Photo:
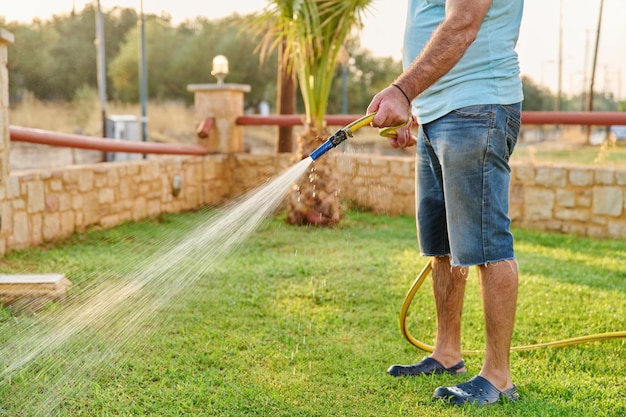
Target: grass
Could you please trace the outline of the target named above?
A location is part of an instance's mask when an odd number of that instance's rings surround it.
[[[448,406],[429,400],[438,385],[462,382],[462,377],[391,378],[383,372],[391,363],[410,363],[425,356],[402,339],[397,326],[398,307],[424,260],[417,253],[414,218],[378,216],[351,210],[335,230],[289,227],[278,217],[269,219],[237,250],[209,269],[194,285],[143,324],[129,343],[121,344],[92,371],[70,378],[56,391],[53,415],[66,416],[408,416],[619,416],[626,415],[625,340],[598,342],[566,348],[531,351],[512,354],[513,375],[521,395],[521,401],[485,408]],[[543,342],[567,337],[626,329],[626,240],[595,240],[564,235],[515,230],[521,272],[519,305],[514,344]],[[103,271],[121,271],[158,248],[165,239],[184,237],[208,212],[200,211],[124,225],[114,229],[80,234],[58,245],[12,253],[0,262],[1,273],[64,272],[73,282],[72,294],[77,294]],[[38,402],[50,399],[49,388],[64,369],[33,363],[0,384],[0,416],[31,416]],[[473,275],[468,286],[464,315],[463,341],[465,349],[483,348],[484,329],[476,279]],[[433,302],[428,283],[417,295],[408,317],[413,335],[431,344],[434,333]],[[4,310],[1,315],[0,339],[4,344],[46,312],[16,315]],[[69,360],[89,361],[91,353],[69,351],[58,352]],[[481,356],[466,357],[470,376],[480,371]],[[116,342],[104,340],[95,345],[95,355],[105,352]]]
[[[521,144],[517,146],[511,158],[515,162],[559,164],[559,163],[614,167],[623,167],[626,163],[626,146],[622,143],[615,143],[607,142],[601,146],[583,145],[574,145],[570,146],[559,144],[562,146],[538,145],[531,145]]]

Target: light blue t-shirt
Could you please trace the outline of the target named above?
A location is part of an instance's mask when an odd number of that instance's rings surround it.
[[[523,0],[494,0],[483,21],[476,38],[459,62],[445,75],[413,101],[413,113],[420,123],[428,123],[456,109],[471,105],[494,104],[511,104],[521,102],[523,97],[518,58],[515,48],[519,33],[523,9]],[[408,0],[408,13],[405,33],[403,59],[404,69],[408,68],[424,47],[445,16],[445,0]]]

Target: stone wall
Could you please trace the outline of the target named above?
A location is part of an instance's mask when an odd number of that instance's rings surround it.
[[[93,227],[112,227],[121,223],[159,215],[160,213],[175,212],[197,208],[204,202],[218,204],[224,201],[229,187],[223,175],[226,157],[215,156],[206,158],[166,158],[152,160],[73,166],[62,169],[25,171],[11,175],[0,190],[0,212],[2,223],[0,238],[0,252],[38,245],[44,242],[54,241]],[[182,192],[175,198],[172,192],[172,180],[177,174],[182,181]]]
[[[211,155],[204,157],[158,157],[145,160],[72,166],[67,168],[31,170],[11,174],[0,188],[0,255],[10,250],[35,246],[67,237],[74,233],[93,228],[108,228],[124,223],[162,214],[196,209],[206,205],[219,205],[259,185],[288,165],[289,157],[274,155],[254,157],[247,155]],[[179,178],[182,185],[179,194],[173,192],[174,177]]]
[[[561,232],[594,237],[626,237],[626,168],[601,168],[572,165],[525,165],[517,164],[513,166],[510,214],[514,224],[520,227]]]
[[[336,163],[342,198],[350,200],[361,207],[371,210],[376,213],[415,215],[415,164],[413,158],[399,157],[390,157],[371,155],[346,154],[332,155]]]
[[[538,230],[553,231],[585,236],[619,238],[626,238],[626,168],[604,168],[575,165],[540,165],[512,163],[510,215],[515,226]],[[353,200],[358,204],[379,213],[415,215],[414,191],[414,163],[411,158],[379,157],[346,154],[336,157],[338,169],[341,173],[342,197]]]
[[[620,238],[626,237],[626,168],[604,168],[576,165],[539,165],[511,163],[511,201],[509,212],[515,226],[530,229],[569,233],[581,236]],[[409,158],[354,156],[345,155],[336,158],[338,171],[342,174],[342,196],[380,213],[415,215],[414,177],[415,163]]]
[[[144,160],[75,166],[61,169],[32,170],[11,174],[0,188],[0,254],[15,249],[30,247],[58,240],[91,228],[106,228],[160,214],[192,210],[207,205],[220,205],[262,184],[291,165],[291,155],[274,155],[230,154],[201,157],[156,157]],[[626,237],[626,169],[573,166],[531,165],[512,164],[511,214],[515,226],[597,237]],[[342,198],[378,213],[413,215],[415,210],[414,193],[414,163],[412,158],[346,154],[328,155],[336,164]],[[172,183],[177,175],[182,184],[180,194],[173,193]]]

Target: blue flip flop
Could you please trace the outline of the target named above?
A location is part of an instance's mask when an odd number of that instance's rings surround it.
[[[466,373],[458,370],[464,368],[465,364],[463,360],[457,364],[449,368],[444,367],[440,362],[430,357],[425,357],[423,360],[415,364],[409,365],[392,365],[387,371],[388,374],[395,377],[406,376],[431,375],[436,374],[448,374],[453,375]]]
[[[515,401],[519,399],[519,394],[517,393],[516,386],[504,391],[500,391],[486,379],[480,376],[476,376],[466,382],[454,386],[437,388],[434,393],[433,400],[445,400],[453,404],[459,405],[468,404],[489,405],[504,401]]]

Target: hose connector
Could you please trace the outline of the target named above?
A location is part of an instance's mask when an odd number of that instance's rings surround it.
[[[342,128],[329,137],[326,141],[309,155],[312,160],[316,160],[331,149],[337,146],[341,143],[348,139],[348,137],[352,137],[352,132],[348,129]]]

